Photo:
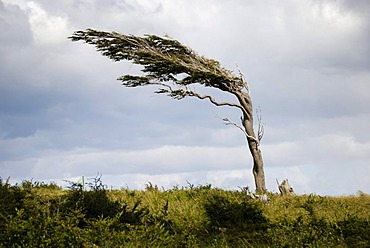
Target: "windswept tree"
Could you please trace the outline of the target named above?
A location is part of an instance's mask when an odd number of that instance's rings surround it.
[[[222,120],[227,124],[231,124],[236,126],[244,132],[250,152],[253,158],[253,173],[257,192],[262,192],[266,190],[263,162],[260,146],[260,142],[263,134],[263,128],[259,122],[257,136],[254,130],[253,121],[253,110],[249,87],[241,72],[236,75],[233,72],[222,67],[218,61],[201,56],[191,49],[178,41],[167,37],[161,37],[154,35],[147,35],[143,37],[139,37],[131,35],[126,35],[115,32],[104,32],[91,29],[84,31],[77,31],[69,38],[73,41],[84,41],[85,43],[94,45],[97,49],[101,53],[114,61],[126,60],[143,67],[142,71],[144,75],[125,75],[118,78],[127,87],[152,86],[157,86],[155,93],[164,94],[174,99],[180,100],[186,97],[195,97],[203,100],[207,100],[217,106],[226,106],[240,109],[241,113],[241,126],[235,123],[226,118]],[[191,86],[196,84],[217,89],[235,96],[235,102],[220,102],[210,95],[204,95],[197,92]]]

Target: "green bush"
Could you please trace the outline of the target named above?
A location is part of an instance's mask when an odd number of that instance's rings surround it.
[[[97,219],[101,217],[114,217],[120,210],[120,204],[111,200],[107,195],[106,187],[101,181],[101,177],[93,178],[94,182],[90,184],[90,190],[85,190],[82,184],[71,182],[69,187],[70,189],[65,196],[65,201],[63,207],[65,211],[75,210],[79,210],[83,213],[85,218],[90,219]]]
[[[18,185],[10,185],[8,180],[4,181],[0,179],[0,247],[370,247],[370,229],[369,218],[370,196],[362,192],[357,196],[335,197],[323,197],[315,195],[308,195],[289,197],[283,197],[276,194],[269,194],[271,201],[267,203],[246,199],[244,191],[230,191],[214,188],[210,185],[185,188],[180,189],[176,187],[170,190],[159,190],[157,186],[148,183],[146,191],[124,189],[120,190],[107,190],[99,178],[94,178],[88,190],[83,189],[82,185],[71,182],[70,189],[62,190],[57,185],[25,181]]]
[[[345,244],[349,247],[370,247],[370,220],[368,219],[362,219],[356,216],[350,216],[344,220],[339,222],[338,224],[340,232],[339,233],[344,239]]]
[[[26,192],[16,185],[17,186],[12,186],[9,184],[9,180],[3,181],[1,177],[0,178],[0,216],[1,220],[6,219],[7,217],[15,215],[17,211],[17,209],[21,209],[23,207],[23,203],[26,196]],[[3,221],[0,222],[3,223]]]
[[[243,243],[247,242],[249,244],[258,243],[264,238],[264,234],[267,229],[268,220],[263,215],[261,203],[252,200],[232,201],[224,196],[215,194],[210,196],[206,203],[204,205],[209,220],[209,225],[208,230],[214,234],[216,240],[222,238],[222,242],[226,242],[233,247],[239,246]]]
[[[79,214],[71,213],[62,216],[59,212],[60,208],[60,201],[52,198],[39,195],[37,190],[40,189],[39,184],[35,184],[31,182],[24,181],[21,185],[10,186],[7,182],[5,184],[1,182],[0,187],[1,196],[6,198],[1,197],[1,209],[6,211],[7,215],[2,215],[0,239],[0,247],[82,247],[83,239],[81,236],[82,230],[77,227]],[[60,190],[60,187],[51,190]]]

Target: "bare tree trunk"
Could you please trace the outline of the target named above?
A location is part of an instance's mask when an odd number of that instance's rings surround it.
[[[295,195],[293,188],[290,184],[289,185],[288,179],[283,180],[283,181],[279,186],[279,183],[277,179],[276,180],[276,181],[278,185],[279,190],[282,196],[283,195]]]
[[[248,146],[251,154],[253,158],[253,174],[255,182],[256,190],[256,192],[261,193],[266,191],[265,180],[264,168],[263,164],[262,153],[259,146],[259,142],[257,138],[247,138]],[[247,120],[243,120],[243,125],[248,135],[252,137],[257,137],[254,133],[253,127],[253,123]]]
[[[253,173],[257,192],[261,193],[266,191],[265,178],[263,163],[261,151],[260,149],[252,149],[251,151],[253,158]]]
[[[240,103],[246,111],[243,114],[242,123],[244,128],[247,135],[247,140],[249,149],[251,154],[253,158],[253,174],[256,188],[256,192],[261,193],[266,192],[265,178],[263,161],[262,157],[262,153],[260,149],[260,137],[257,137],[254,131],[253,124],[253,109],[249,93],[241,92],[236,95]]]

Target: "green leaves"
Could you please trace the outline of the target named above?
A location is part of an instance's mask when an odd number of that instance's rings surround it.
[[[150,84],[150,78],[143,76],[142,76],[125,75],[119,78],[118,79],[118,80],[123,81],[123,85],[127,87],[133,87],[142,86]]]
[[[85,31],[77,31],[69,38],[73,41],[84,41],[88,44],[96,45],[97,50],[114,61],[126,60],[131,61],[135,64],[143,66],[143,76],[125,75],[117,79],[124,82],[124,86],[131,87],[144,86],[160,82],[164,83],[168,82],[172,82],[180,86],[198,83],[208,87],[213,87],[225,91],[233,92],[236,89],[240,91],[244,88],[244,83],[241,78],[233,75],[232,72],[222,67],[218,61],[210,59],[200,56],[192,50],[178,41],[167,37],[162,37],[154,35],[148,35],[141,37],[130,35],[125,35],[114,32],[105,32],[88,29]]]

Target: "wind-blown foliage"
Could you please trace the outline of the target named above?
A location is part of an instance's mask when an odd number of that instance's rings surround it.
[[[178,41],[166,37],[162,37],[154,35],[148,35],[141,37],[130,35],[126,35],[115,32],[111,32],[97,31],[89,28],[85,31],[77,31],[69,38],[73,41],[77,41],[82,40],[89,44],[96,46],[97,50],[114,61],[127,60],[144,67],[142,70],[146,75],[125,75],[118,78],[127,87],[134,87],[150,85],[156,85],[160,87],[155,93],[164,94],[175,99],[180,100],[187,96],[197,97],[201,99],[208,99],[214,104],[218,106],[227,105],[237,107],[246,112],[240,105],[227,102],[218,102],[212,97],[208,95],[203,96],[192,90],[187,87],[192,84],[198,84],[219,89],[223,91],[232,92],[239,92],[248,86],[244,81],[242,75],[236,76],[229,70],[222,67],[218,61],[201,56],[191,49],[185,46]]]
[[[154,35],[148,35],[141,37],[130,35],[125,35],[114,32],[106,32],[89,29],[85,31],[77,31],[70,37],[72,41],[84,40],[86,43],[94,45],[104,55],[115,61],[127,60],[144,67],[145,76],[138,76],[126,75],[119,78],[119,80],[123,81],[125,86],[132,87],[143,86],[149,84],[158,84],[170,81],[180,86],[185,86],[196,83],[201,84],[207,87],[213,87],[225,91],[240,91],[245,85],[241,77],[234,76],[232,72],[220,66],[219,62],[199,55],[194,51],[175,40],[165,37],[161,37]],[[166,87],[156,93],[168,93],[169,89]],[[176,99],[182,95],[172,94]],[[181,93],[186,95],[186,91],[183,88]]]

